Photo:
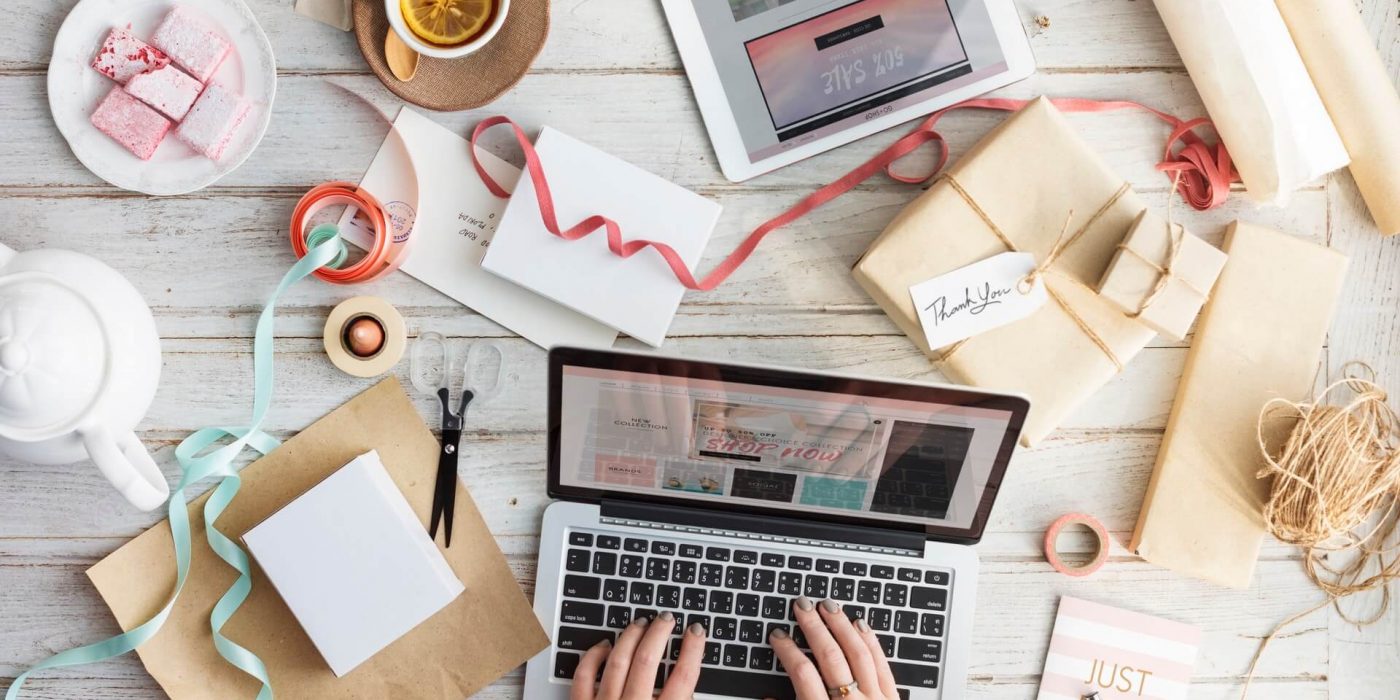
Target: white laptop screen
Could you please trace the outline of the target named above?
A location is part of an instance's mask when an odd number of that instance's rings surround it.
[[[558,480],[563,487],[711,503],[747,504],[769,510],[834,516],[956,530],[980,529],[977,517],[991,506],[986,491],[998,483],[1020,423],[1016,400],[995,408],[997,402],[941,403],[883,396],[867,391],[875,382],[809,375],[822,389],[796,388],[793,382],[763,382],[763,368],[749,368],[745,374],[760,381],[737,381],[726,366],[686,363],[687,372],[672,374],[630,368],[562,365],[558,378]]]

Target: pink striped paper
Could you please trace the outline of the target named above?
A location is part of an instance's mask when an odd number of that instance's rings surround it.
[[[1078,700],[1096,690],[1101,700],[1186,700],[1201,634],[1198,627],[1066,596],[1061,598],[1037,700]]]

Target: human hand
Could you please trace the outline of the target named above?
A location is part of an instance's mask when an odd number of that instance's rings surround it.
[[[646,618],[637,618],[620,633],[615,646],[606,640],[590,648],[581,659],[575,672],[570,698],[574,700],[650,700],[653,696],[658,669],[666,655],[675,621],[674,613],[664,612],[651,621]],[[679,657],[659,695],[659,700],[688,700],[693,697],[708,631],[697,622],[683,632]],[[593,680],[606,660],[601,681],[596,689]]]
[[[851,700],[897,700],[898,695],[892,671],[876,636],[862,618],[853,624],[836,601],[828,599],[817,605],[804,596],[794,601],[793,610],[796,621],[805,636],[816,661],[815,666],[782,629],[774,629],[769,640],[784,668],[792,679],[798,700],[828,700],[832,698],[847,698]]]

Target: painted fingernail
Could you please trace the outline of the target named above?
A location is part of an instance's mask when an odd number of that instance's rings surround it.
[[[640,627],[646,627],[650,620],[645,617],[639,617],[634,619],[631,624]]]
[[[863,618],[857,618],[855,621],[855,626],[859,631],[863,633],[870,632],[870,628],[866,622]]]
[[[697,622],[691,624],[688,628],[688,632],[693,635],[699,637],[703,637],[707,636],[707,629],[701,624]]]
[[[823,609],[828,613],[836,614],[841,612],[841,609],[838,603],[828,598],[821,603]]]
[[[605,639],[595,645],[596,648],[608,649],[612,647],[612,641]]]
[[[770,635],[770,639],[777,639],[781,640],[790,638],[787,632],[781,628],[776,628],[771,631]]]
[[[674,615],[669,611],[665,611],[657,618],[665,622],[674,622]]]
[[[804,595],[799,597],[795,602],[800,609],[804,611],[809,611],[813,610],[814,606],[813,602]]]

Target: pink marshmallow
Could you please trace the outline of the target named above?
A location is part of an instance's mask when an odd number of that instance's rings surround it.
[[[154,32],[151,43],[163,51],[181,67],[201,82],[208,82],[230,50],[230,43],[214,28],[194,13],[180,6],[177,6],[168,13]]]
[[[179,121],[184,117],[203,89],[201,83],[172,65],[167,65],[132,77],[125,87],[127,92],[160,111],[172,120]]]
[[[112,88],[91,116],[91,122],[96,128],[116,141],[143,160],[149,160],[170,128],[172,123],[158,112],[127,93],[119,86]]]
[[[188,145],[215,161],[221,158],[235,131],[249,112],[250,103],[241,96],[218,83],[211,83],[205,89],[176,130],[177,136]]]
[[[114,28],[108,35],[91,63],[92,67],[118,83],[125,84],[133,77],[141,73],[168,65],[171,61],[163,52],[133,36],[128,28]]]

